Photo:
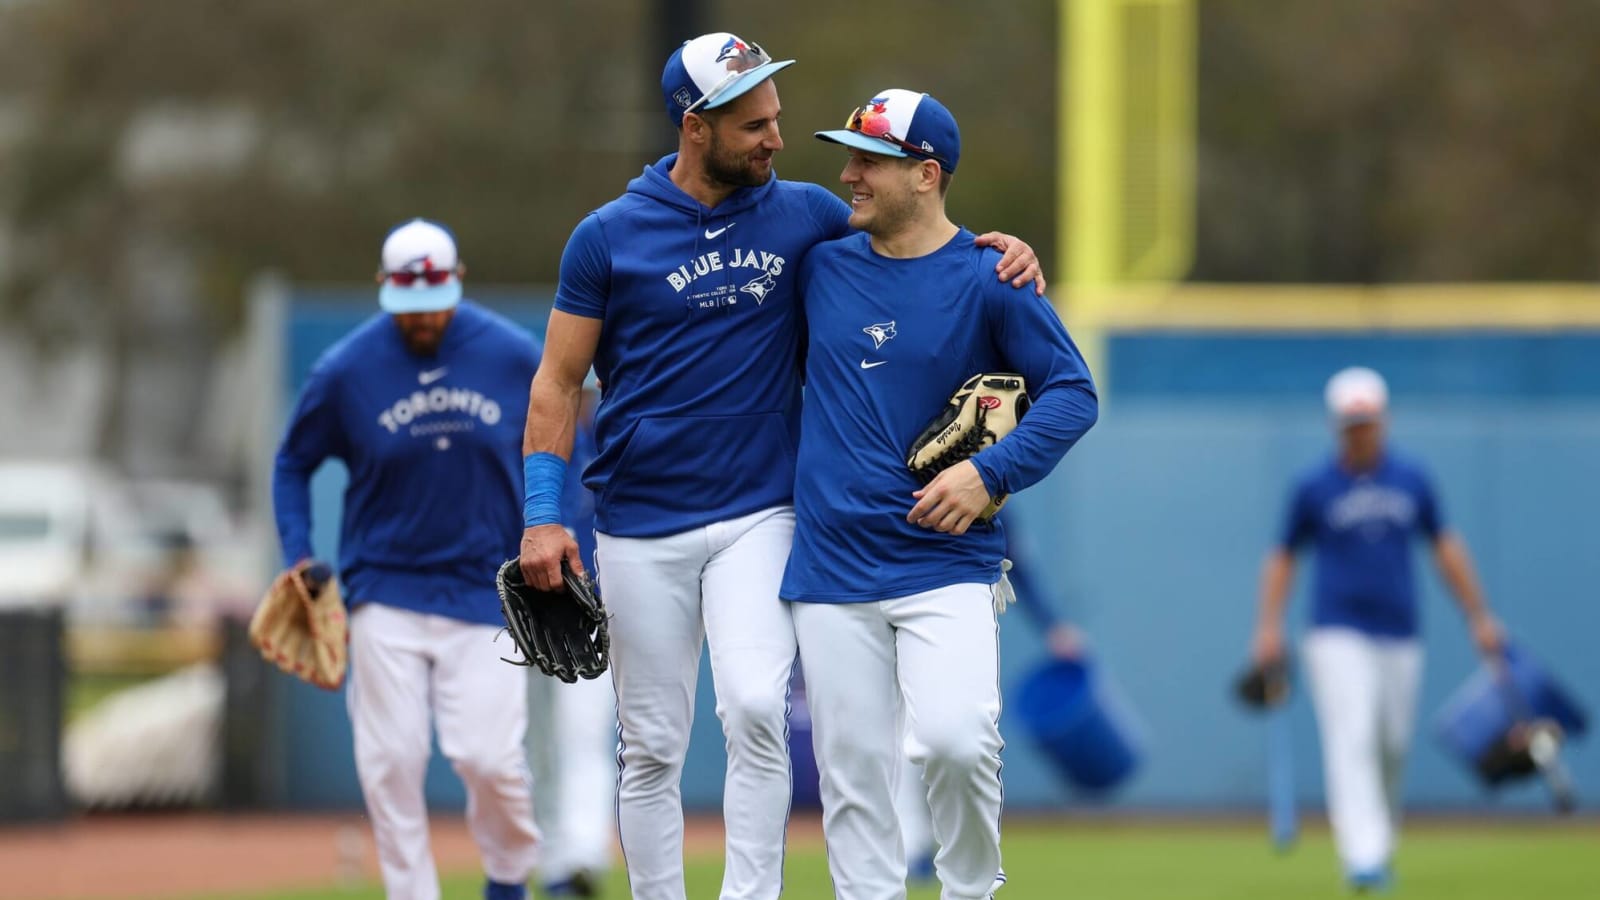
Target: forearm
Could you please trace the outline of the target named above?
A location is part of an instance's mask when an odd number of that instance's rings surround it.
[[[309,494],[309,483],[312,472],[296,465],[280,456],[275,463],[272,485],[274,515],[285,566],[292,566],[301,560],[312,556],[311,536],[311,508]]]
[[[1443,534],[1435,542],[1436,561],[1442,576],[1466,617],[1472,621],[1489,615],[1489,609],[1466,547],[1459,537],[1453,534]]]
[[[1260,580],[1257,625],[1258,630],[1282,631],[1294,573],[1294,557],[1282,548],[1277,548],[1270,553],[1264,563]]]
[[[1094,389],[1085,383],[1068,385],[1043,392],[1013,432],[995,445],[973,457],[973,461],[991,494],[1017,492],[1043,479],[1094,424],[1098,416],[1098,402]]]
[[[534,378],[530,388],[529,407],[523,442],[523,454],[550,453],[565,459],[571,459],[575,439],[576,423],[581,403],[582,380],[574,383],[557,372],[551,372],[542,367]]]

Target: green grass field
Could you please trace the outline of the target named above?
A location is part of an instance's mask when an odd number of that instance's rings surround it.
[[[1023,821],[1007,827],[1003,845],[1009,883],[998,895],[999,900],[1293,900],[1348,897],[1339,879],[1327,830],[1314,828],[1291,854],[1277,856],[1269,849],[1263,830],[1234,823],[1137,824],[1081,821],[1059,825]],[[1390,895],[1405,900],[1595,900],[1600,897],[1600,823],[1590,820],[1566,825],[1540,820],[1486,824],[1413,823],[1407,827],[1397,866],[1397,883]],[[783,897],[825,900],[833,896],[821,851],[790,853]],[[693,900],[716,898],[721,872],[720,859],[698,859],[688,866],[688,896]],[[370,887],[256,895],[246,900],[381,900],[382,890]],[[443,892],[446,900],[472,900],[482,895],[480,875],[447,877]],[[625,880],[619,871],[608,884],[605,897],[617,900],[628,897]],[[937,888],[912,889],[910,900],[936,900]]]

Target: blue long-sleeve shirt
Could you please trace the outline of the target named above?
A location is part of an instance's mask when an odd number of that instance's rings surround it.
[[[445,330],[436,356],[416,356],[406,346],[391,315],[375,315],[327,351],[315,364],[298,398],[277,455],[273,483],[275,516],[286,565],[312,556],[309,478],[326,459],[340,459],[349,470],[339,542],[338,569],[349,605],[374,602],[487,625],[502,621],[493,582],[500,562],[517,555],[522,515],[521,442],[526,419],[527,391],[538,362],[538,346],[527,333],[499,315],[464,301]]]
[[[979,526],[958,537],[906,522],[920,484],[904,465],[908,447],[955,390],[976,373],[1006,371],[1023,374],[1033,404],[1016,430],[972,459],[990,492],[1016,492],[1042,479],[1097,419],[1097,397],[1086,365],[1049,301],[994,277],[999,253],[975,246],[973,234],[962,228],[942,249],[915,259],[892,259],[873,252],[867,234],[855,235],[815,247],[802,266],[801,286],[809,332],[806,360],[806,390],[795,488],[796,534],[781,590],[784,599],[817,602],[860,602],[894,598],[959,583],[996,582],[1005,544],[1002,525]]]

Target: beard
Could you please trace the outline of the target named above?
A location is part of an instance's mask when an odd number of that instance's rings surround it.
[[[760,187],[772,177],[773,171],[769,166],[763,170],[758,168],[752,154],[740,154],[730,151],[718,138],[714,128],[711,133],[711,141],[704,165],[705,176],[714,183],[738,187]]]

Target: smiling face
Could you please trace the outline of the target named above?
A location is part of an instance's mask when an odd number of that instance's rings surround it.
[[[765,184],[773,176],[773,156],[784,147],[779,127],[781,107],[775,86],[769,78],[725,106],[702,114],[692,113],[685,116],[686,128],[704,128],[705,149],[702,164],[705,178],[714,184],[732,187],[753,187]],[[691,117],[701,119],[697,125],[689,122]]]
[[[917,215],[923,166],[935,164],[924,161],[886,156],[851,148],[849,158],[840,176],[840,181],[850,188],[850,226],[880,238],[895,235],[906,229]]]

